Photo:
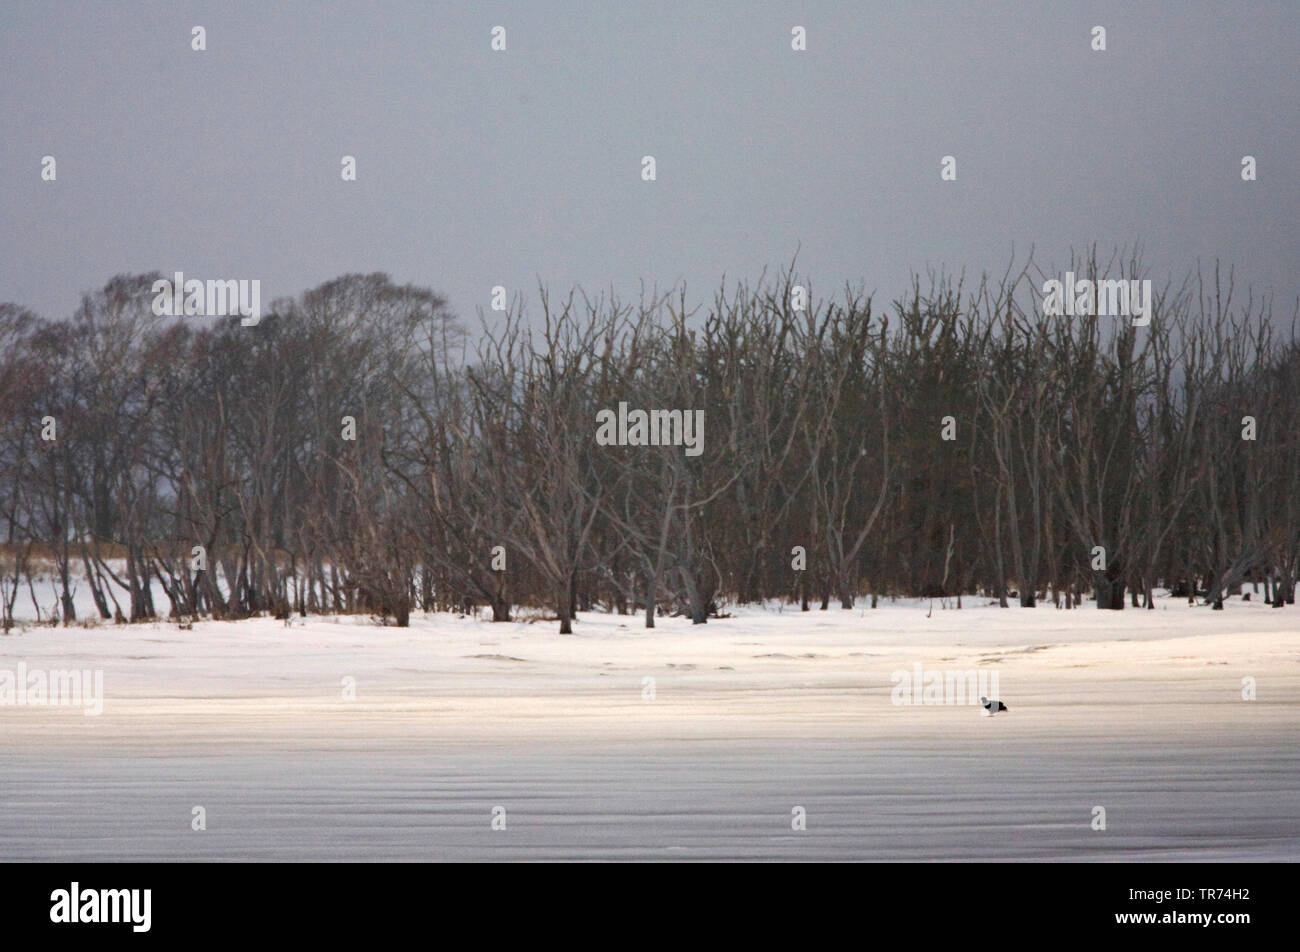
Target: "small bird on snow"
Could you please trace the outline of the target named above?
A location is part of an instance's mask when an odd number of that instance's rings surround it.
[[[991,701],[985,697],[981,697],[980,700],[984,709],[982,716],[989,717],[994,715],[999,712],[1009,710],[1000,700],[995,700]]]

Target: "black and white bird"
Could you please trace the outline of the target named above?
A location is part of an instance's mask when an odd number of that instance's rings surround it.
[[[1000,712],[1009,710],[1000,700],[990,700],[984,696],[979,699],[984,709],[982,716],[990,717]]]

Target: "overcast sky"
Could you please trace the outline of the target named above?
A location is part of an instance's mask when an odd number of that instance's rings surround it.
[[[0,296],[54,317],[70,314],[81,294],[120,272],[184,271],[188,277],[261,278],[263,301],[299,292],[347,271],[379,271],[441,291],[471,324],[496,284],[534,299],[538,278],[555,290],[685,282],[692,297],[710,295],[723,276],[749,278],[792,259],[824,294],[851,280],[891,297],[928,266],[998,271],[1033,244],[1041,266],[1063,266],[1070,247],[1141,244],[1153,278],[1220,256],[1288,315],[1299,291],[1300,4],[1282,3],[659,3],[77,3],[4,1],[0,11]],[[1241,181],[1241,157],[1256,156],[1259,181]],[[341,156],[357,157],[357,182],[341,181]],[[940,181],[940,159],[956,156],[957,181]],[[641,181],[641,156],[656,157],[657,182]],[[791,51],[792,26],[807,28],[807,52]],[[1107,51],[1091,51],[1091,27],[1106,26]],[[56,157],[57,181],[41,181],[42,156]],[[492,52],[490,30],[506,27],[507,52]],[[205,27],[207,51],[191,51],[192,26]]]

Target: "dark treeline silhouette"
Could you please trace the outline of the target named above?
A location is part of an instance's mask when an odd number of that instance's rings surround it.
[[[795,272],[728,290],[688,312],[684,290],[631,303],[579,295],[484,315],[482,334],[469,335],[437,294],[374,274],[350,274],[270,307],[257,324],[153,316],[152,275],[117,276],[66,320],[46,321],[15,305],[0,305],[0,594],[7,629],[20,591],[36,600],[35,575],[54,577],[57,621],[75,620],[73,588],[87,584],[102,619],[365,611],[404,626],[413,612],[488,606],[498,621],[522,605],[551,611],[566,633],[579,610],[682,614],[702,623],[727,602],[782,598],[820,609],[886,596],[1018,598],[1021,605],[1152,607],[1156,587],[1215,606],[1250,582],[1278,607],[1292,604],[1300,555],[1300,355],[1294,322],[1275,336],[1268,303],[1234,299],[1230,278],[1216,272],[1157,290],[1148,326],[1113,317],[1042,317],[1040,272],[1024,268],[972,287],[936,274],[884,308],[854,288],[801,305]],[[701,447],[608,445],[596,441],[598,412],[627,408],[705,413]],[[1138,276],[1136,261],[1099,265],[1095,252],[1071,265],[1080,277]]]

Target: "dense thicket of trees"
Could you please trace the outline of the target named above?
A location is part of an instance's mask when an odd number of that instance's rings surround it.
[[[936,275],[884,308],[854,289],[798,307],[795,274],[725,291],[688,314],[683,293],[631,303],[577,296],[487,316],[471,336],[435,293],[375,275],[348,275],[272,307],[257,326],[152,316],[152,275],[120,276],[86,298],[71,319],[48,322],[14,305],[0,305],[0,590],[6,628],[39,563],[54,566],[60,619],[74,620],[73,587],[87,584],[103,619],[366,611],[406,625],[412,611],[489,606],[497,620],[523,605],[552,610],[566,633],[580,609],[683,613],[702,623],[725,602],[787,597],[808,609],[889,595],[1018,597],[1022,604],[1149,606],[1157,585],[1214,605],[1249,581],[1277,606],[1292,604],[1300,556],[1300,356],[1293,317],[1276,333],[1268,305],[1235,298],[1219,273],[1158,290],[1148,327],[1115,318],[1043,317],[1039,273],[1023,269],[971,289]],[[634,408],[705,412],[703,447],[599,445],[597,411]],[[1080,276],[1104,278],[1095,256],[1073,263]]]

